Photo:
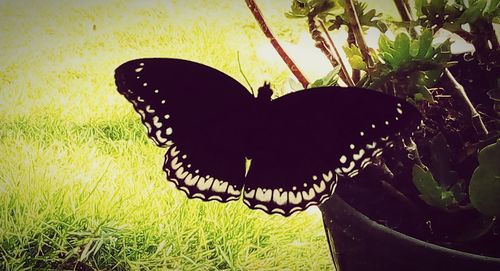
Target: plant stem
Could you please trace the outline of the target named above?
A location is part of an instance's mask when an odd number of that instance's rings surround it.
[[[416,144],[412,138],[405,138],[404,141],[404,145],[405,149],[408,154],[408,158],[411,160],[417,165],[424,169],[428,169],[427,168],[422,162],[419,154],[418,149]]]
[[[272,45],[294,75],[302,85],[306,89],[309,83],[305,76],[301,72],[293,61],[284,50],[279,43],[269,28],[263,17],[263,16],[255,1],[251,0],[244,0],[257,21],[261,29],[265,35],[270,41]]]
[[[349,25],[348,27],[348,33],[347,42],[349,47],[353,46],[351,45],[356,45],[356,41],[351,27]],[[357,69],[352,69],[352,77],[353,81],[357,83],[360,80],[361,76],[361,71]]]
[[[471,114],[471,118],[472,124],[478,135],[482,138],[488,135],[488,131],[484,124],[480,115],[471,102],[467,95],[463,86],[457,81],[449,70],[445,67],[445,73],[447,77],[452,84],[456,92],[461,98],[465,103],[469,110]]]
[[[330,47],[321,34],[321,31],[318,30],[316,22],[316,19],[314,15],[308,15],[308,28],[312,38],[315,42],[315,46],[320,49],[327,58],[331,64],[334,68],[339,65],[341,68],[339,76],[348,86],[354,86],[352,80],[347,72],[344,64],[342,61],[334,44],[325,28],[324,29],[326,34],[329,39],[331,46],[335,49],[336,56],[332,54]],[[324,23],[322,26],[324,27]]]
[[[411,16],[412,17],[408,9],[405,1],[403,0],[394,0],[394,2],[403,21],[410,21],[412,20]]]
[[[355,38],[359,49],[360,49],[363,60],[366,64],[369,72],[373,68],[374,64],[369,52],[369,49],[364,38],[358,16],[357,15],[353,1],[354,0],[345,0],[345,11],[347,15],[347,19]]]
[[[409,22],[413,20],[412,14],[411,14],[409,5],[408,5],[407,1],[403,0],[394,0],[394,2],[402,19],[402,21],[407,22]],[[407,29],[413,39],[415,39],[417,35],[417,33],[413,27],[409,26],[408,25]]]
[[[352,78],[350,77],[345,64],[341,57],[337,48],[333,40],[329,34],[327,29],[323,21],[321,19],[320,23],[321,27],[322,27],[323,31],[327,37],[328,40],[336,55],[337,59],[341,66],[341,71],[344,75],[346,78],[347,82],[346,82],[348,86],[353,86],[355,85]]]
[[[482,63],[489,63],[490,61],[489,56],[491,52],[497,50],[499,46],[499,43],[492,23],[482,19],[470,24],[470,33],[472,37],[472,43],[475,49],[478,60]]]

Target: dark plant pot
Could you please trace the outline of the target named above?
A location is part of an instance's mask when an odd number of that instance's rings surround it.
[[[332,196],[328,201],[321,205],[321,208],[334,263],[338,271],[371,270],[371,271],[382,270],[428,271],[433,270],[476,271],[500,271],[500,258],[487,257],[459,251],[428,243],[405,235],[381,225],[359,212],[337,196]]]

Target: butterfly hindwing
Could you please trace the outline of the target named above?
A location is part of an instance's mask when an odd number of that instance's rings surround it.
[[[419,112],[413,106],[400,99],[369,90],[357,88],[328,87],[305,90],[286,95],[271,102],[268,110],[262,113],[267,115],[265,124],[262,124],[260,133],[255,134],[255,147],[252,154],[252,164],[246,180],[244,192],[244,203],[253,208],[261,209],[269,213],[279,213],[286,215],[323,202],[333,193],[339,176],[352,177],[367,165],[397,138],[410,135],[420,122]]]
[[[212,200],[225,201],[237,199],[243,186],[245,161],[242,141],[247,132],[245,131],[244,120],[254,99],[240,83],[223,73],[204,65],[180,59],[150,58],[133,60],[123,64],[115,70],[115,78],[118,90],[134,105],[148,131],[148,136],[160,147],[169,147],[165,155],[164,169],[167,174],[167,178],[190,197]]]

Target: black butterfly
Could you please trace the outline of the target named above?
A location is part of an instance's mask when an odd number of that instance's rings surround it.
[[[310,89],[292,93],[271,101],[272,91],[267,83],[259,89],[256,99],[240,83],[222,72],[201,64],[179,59],[150,58],[133,60],[123,64],[115,70],[115,77],[118,91],[128,99],[140,115],[151,139],[160,147],[168,147],[165,157],[164,168],[168,179],[191,198],[224,202],[238,199],[243,195],[243,202],[251,208],[263,210],[268,213],[278,213],[285,216],[323,202],[334,192],[339,176],[353,177],[397,138],[410,135],[420,122],[420,115],[414,106],[400,99],[369,90],[358,88],[324,87]],[[251,159],[250,167],[246,168],[246,159]]]

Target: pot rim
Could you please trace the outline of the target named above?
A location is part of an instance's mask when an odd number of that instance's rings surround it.
[[[467,258],[470,260],[476,260],[485,262],[489,262],[500,265],[500,258],[475,254],[454,249],[421,240],[402,233],[380,224],[365,215],[347,203],[337,195],[333,194],[331,198],[326,202],[321,207],[325,222],[327,222],[325,215],[331,216],[329,219],[337,220],[335,218],[342,216],[342,219],[348,221],[349,224],[354,223],[358,220],[357,227],[364,231],[376,231],[385,238],[390,238],[396,240],[401,243],[412,244],[418,247],[434,251],[437,253],[445,255],[453,255],[454,258]],[[327,206],[331,206],[336,205],[335,211]],[[335,227],[335,221],[330,221]]]

